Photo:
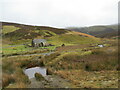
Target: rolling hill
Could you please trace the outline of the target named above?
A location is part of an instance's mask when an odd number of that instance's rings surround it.
[[[40,38],[47,39],[49,43],[51,43],[57,45],[64,43],[67,44],[78,44],[89,43],[96,42],[100,41],[96,38],[94,36],[79,32],[77,32],[65,29],[60,29],[51,27],[43,26],[34,26],[21,24],[13,23],[3,22],[2,25],[3,25],[2,29],[3,43],[5,42],[6,43],[10,42],[15,44],[19,42],[20,45],[20,43],[31,42],[31,39],[38,38]]]
[[[72,27],[66,28],[73,31],[75,31],[84,33],[95,36],[96,37],[104,38],[108,38],[116,36],[118,36],[118,25],[108,25],[104,26],[97,26],[83,27],[79,28],[81,27]]]
[[[117,39],[95,38],[97,37],[81,32],[72,31],[67,29],[60,29],[51,27],[43,26],[35,26],[13,23],[11,23],[3,22],[2,33],[2,41],[3,41],[1,50],[2,60],[2,85],[3,89],[10,88],[70,88],[68,87],[75,88],[117,88],[118,86],[118,72],[119,68],[118,61],[118,44]],[[33,79],[29,78],[29,75],[24,72],[26,69],[35,68],[33,67],[45,68],[46,75],[44,76],[43,77],[41,73],[37,73],[37,75],[33,73],[35,76]],[[46,39],[49,45],[40,47],[31,47],[31,42],[33,38]],[[105,47],[99,47],[98,44],[100,44],[104,46]],[[31,71],[31,75],[33,71]]]

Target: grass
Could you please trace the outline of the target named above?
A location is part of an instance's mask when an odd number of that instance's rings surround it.
[[[5,35],[4,34],[4,39],[9,38],[12,42],[13,40],[13,43],[17,41],[18,40],[24,40],[36,38],[41,37],[39,38],[49,37],[57,35],[63,34],[67,32],[67,30],[63,29],[59,29],[50,27],[38,26],[32,26],[26,25],[14,24],[10,24],[6,23],[9,25],[3,25],[3,32]]]
[[[48,46],[46,47],[41,47],[43,50],[44,48],[47,49],[51,51],[55,50],[57,46]]]
[[[107,38],[111,38],[115,36],[118,36],[118,31],[117,33],[118,29],[118,25],[108,25],[106,26],[95,26],[85,27],[81,28],[77,27],[69,28],[72,30],[78,31],[81,32],[92,35],[98,37]]]
[[[74,34],[62,34],[64,35],[59,35],[53,36],[49,38],[45,38],[49,41],[47,42],[50,43],[54,45],[59,46],[63,44],[68,45],[81,44],[87,44],[94,43],[98,43],[101,41],[95,38],[83,37],[82,37],[78,35]]]
[[[38,66],[44,66],[49,69],[47,72],[49,74],[55,74],[59,75],[64,78],[70,80],[76,87],[89,88],[101,88],[111,87],[116,88],[117,86],[117,70],[118,66],[117,55],[117,42],[115,45],[115,43],[111,46],[107,46],[102,48],[90,47],[89,48],[90,44],[83,45],[85,44],[79,45],[65,46],[57,48],[55,53],[43,57],[39,55],[34,56],[30,56],[22,57],[24,56],[10,57],[4,57],[2,61],[3,61],[3,78],[4,84],[3,82],[3,87],[12,87],[10,88],[17,87],[21,87],[25,88],[30,82],[27,76],[23,73],[22,69],[26,67],[27,68]],[[33,53],[37,53],[39,52],[35,52]],[[94,81],[93,79],[94,77]]]
[[[60,60],[55,61],[57,62],[51,63],[53,67],[54,66],[57,70],[60,69],[82,69],[88,71],[93,71],[108,70],[116,70],[118,65],[118,60],[117,56],[118,58],[117,50],[113,51],[114,52],[109,53],[109,51],[102,51],[104,50],[108,50],[104,48],[105,49],[95,49],[90,51],[89,49],[89,51],[73,52],[68,52],[63,55],[62,54],[60,59],[59,57]],[[111,48],[110,50],[114,49],[115,48]]]
[[[46,70],[47,75],[51,75],[55,72],[50,68],[47,68],[47,72]]]
[[[37,57],[35,56],[30,56],[22,57],[24,56],[20,56],[16,57],[6,57],[2,59],[2,66],[3,72],[2,70],[3,75],[3,79],[2,77],[3,83],[3,88],[8,87],[6,86],[14,88],[17,87],[25,88],[25,86],[27,86],[30,82],[27,76],[24,74],[23,69],[24,68],[31,67],[29,66],[33,67],[36,66],[40,66],[41,62],[35,59]]]
[[[3,37],[3,41],[5,46],[3,46],[3,54],[8,55],[13,55],[18,54],[22,55],[29,54],[36,54],[53,51],[53,50],[56,52],[49,55],[44,56],[44,57],[40,55],[26,56],[7,57],[3,57],[2,61],[3,63],[2,67],[3,69],[3,88],[27,88],[27,86],[30,82],[27,76],[24,74],[23,69],[38,66],[44,66],[49,69],[47,69],[47,73],[51,75],[51,74],[55,74],[59,75],[64,78],[70,80],[76,87],[89,88],[101,88],[113,87],[113,88],[117,87],[117,78],[118,60],[117,55],[118,57],[117,46],[117,42],[114,41],[116,40],[106,39],[100,39],[93,37],[93,36],[82,33],[66,31],[62,29],[58,29],[50,28],[43,27],[21,26],[19,30],[17,30],[18,28],[11,26],[7,27],[5,26],[2,28],[6,29],[4,33],[5,33],[5,37]],[[42,47],[38,48],[27,47],[24,45],[19,45],[22,44],[28,44],[30,43],[32,38],[39,38],[37,37],[46,39],[50,44],[55,45],[55,46]],[[102,48],[98,47],[97,47],[97,44],[103,44],[106,46]],[[37,74],[36,73],[36,78],[41,80],[41,76]],[[17,45],[13,47],[8,47],[13,45]],[[65,44],[65,47],[60,45]],[[8,31],[10,28],[10,32]]]
[[[118,88],[118,70],[117,72],[118,66],[118,54],[117,43],[112,44],[113,42],[110,43],[110,45],[102,48],[100,48],[92,47],[90,50],[89,46],[85,48],[87,49],[85,50],[79,50],[83,48],[79,48],[76,44],[76,46],[67,46],[58,48],[58,53],[59,51],[61,52],[60,54],[59,56],[53,55],[56,58],[52,58],[48,61],[46,61],[46,65],[54,70],[57,75],[59,75],[65,79],[67,79],[77,87],[80,88]],[[62,52],[60,51],[63,51],[64,50],[68,52]],[[44,59],[47,60],[47,59],[48,58]],[[78,49],[79,51],[78,53]]]
[[[37,33],[39,33],[43,36],[47,36],[48,37],[57,35],[53,32],[48,30],[39,30],[39,32]]]
[[[70,71],[66,70],[60,70],[56,72],[57,74],[66,79],[67,79],[72,83],[78,88],[118,88],[118,72],[116,71],[97,71],[89,72],[81,70],[68,70]]]
[[[4,73],[3,76],[2,83],[3,87],[10,85],[8,84],[10,83],[14,83],[15,81],[13,77],[11,76],[13,75],[9,75]]]
[[[51,29],[50,27],[46,28],[48,27],[40,27],[34,26],[36,27],[28,26],[19,26],[18,24],[16,28],[16,23],[14,27],[14,24],[11,25],[7,24],[9,25],[4,25],[3,27],[3,31],[5,32],[2,32],[7,34],[3,37],[3,43],[4,45],[2,50],[3,52],[3,54],[18,54],[18,53],[31,50],[32,49],[23,45],[19,45],[22,44],[29,44],[31,43],[31,39],[36,38],[43,38],[48,40],[48,43],[55,45],[56,46],[53,46],[45,47],[50,50],[55,50],[55,48],[61,46],[63,44],[65,44],[65,46],[69,45],[82,44],[97,43],[101,41],[99,40],[98,39],[94,37],[94,39],[92,36],[85,34],[83,34],[83,32],[81,37],[81,33],[79,33],[71,32],[71,35],[70,32],[71,31],[67,31],[62,29],[58,29],[58,30],[54,28]],[[17,45],[14,47],[10,47],[8,46],[13,46],[11,45]],[[6,44],[8,47],[3,48]],[[17,28],[18,26],[20,28]],[[69,32],[69,34],[67,33]],[[17,30],[18,29],[20,30]],[[17,46],[18,45],[20,46]]]
[[[82,45],[76,45],[60,47],[56,49],[59,54],[59,55],[55,54],[49,55],[51,56],[46,56],[44,59],[46,65],[51,67],[57,70],[64,70],[68,69],[66,70],[75,69],[80,69],[88,71],[93,71],[110,70],[117,70],[118,66],[118,56],[117,45],[116,47],[117,43],[116,42],[116,45],[114,41],[114,45],[108,45],[110,46],[105,45],[105,47],[101,48],[96,46],[92,47],[90,47],[90,44],[84,46],[84,44]]]
[[[46,65],[53,60],[59,56],[60,56],[60,53],[56,52],[54,53],[49,55],[42,58],[43,62],[44,60],[45,65]]]
[[[44,77],[39,73],[35,73],[35,77],[37,81],[45,80],[44,79]]]
[[[24,45],[19,45],[11,46],[13,45],[9,45],[7,46],[3,46],[2,50],[3,54],[9,54],[22,52],[30,50],[32,48],[27,47]]]
[[[5,25],[7,26],[3,26],[2,33],[5,34],[18,30],[20,28],[13,26],[9,26]]]
[[[52,51],[56,49],[56,46],[40,47],[39,48],[29,47],[25,45],[5,45],[7,46],[3,46],[3,48],[1,48],[3,56],[4,55],[8,55],[6,56],[13,55],[22,55],[31,54],[44,53],[50,51]]]
[[[79,35],[83,37],[85,37],[96,38],[94,36],[87,34],[79,32],[71,31],[73,32],[66,33],[69,34],[74,34]]]

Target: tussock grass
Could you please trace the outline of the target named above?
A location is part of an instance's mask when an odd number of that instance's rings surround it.
[[[118,66],[118,51],[116,50],[112,52],[107,51],[107,49],[104,49],[104,51],[102,50],[96,50],[92,51],[92,55],[84,57],[83,60],[86,61],[87,61],[86,64],[85,69],[89,71],[93,71],[106,70],[117,70]]]
[[[42,59],[46,65],[53,60],[59,56],[60,56],[60,53],[58,52],[54,52],[56,53],[53,53],[49,55],[48,55],[43,58]]]
[[[15,81],[13,76],[8,74],[3,73],[3,75],[2,79],[3,77],[2,82],[2,87],[5,87],[9,85],[9,83],[14,83]]]
[[[18,82],[14,84],[11,84],[5,88],[8,89],[6,88],[10,89],[14,88],[12,89],[17,88],[22,88],[20,89],[25,88],[27,88],[27,85],[25,83],[21,82]]]
[[[47,61],[46,62],[50,61],[48,62],[51,64],[47,64],[53,67],[54,69],[59,70],[64,70],[68,69],[66,70],[75,69],[82,69],[88,71],[94,71],[109,70],[117,70],[118,66],[118,53],[117,48],[113,47],[103,47],[105,48],[100,48],[96,49],[96,48],[86,51],[81,51],[77,52],[77,51],[72,52],[68,52],[62,53],[63,54],[58,57],[60,58],[52,58],[52,61],[49,60]],[[47,60],[47,58],[45,59]]]
[[[40,81],[45,79],[44,78],[40,73],[35,73],[35,76],[36,80]]]
[[[23,68],[28,67],[31,63],[31,67],[32,65],[35,66],[39,65],[41,64],[36,62],[40,62],[33,59],[37,56],[30,56],[32,57],[28,56],[27,57],[19,56],[17,57],[7,57],[3,58],[2,62],[3,60],[2,70],[3,68],[3,80],[2,78],[3,82],[3,88],[8,87],[6,86],[10,87],[8,85],[13,88],[14,87],[18,87],[25,88],[30,82],[28,76],[25,75],[23,71]]]
[[[118,72],[116,71],[107,70],[106,72],[106,70],[89,72],[82,70],[77,70],[71,69],[73,70],[59,70],[55,73],[61,76],[63,78],[67,79],[77,87],[80,88],[118,88]]]
[[[47,72],[46,70],[47,75],[51,75],[54,74],[54,70],[50,68],[47,68]]]

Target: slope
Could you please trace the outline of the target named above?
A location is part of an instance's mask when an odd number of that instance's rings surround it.
[[[84,27],[78,28],[80,27],[70,27],[68,28],[69,30],[81,32],[91,35],[98,37],[104,38],[108,38],[113,37],[118,35],[118,25],[108,25],[104,26],[96,26]]]
[[[56,45],[64,43],[67,44],[76,44],[89,43],[99,41],[98,39],[91,35],[85,34],[86,33],[75,32],[65,29],[60,29],[51,27],[43,26],[35,26],[27,25],[12,23],[3,22],[3,35],[2,33],[3,38],[3,42],[7,43],[7,44],[11,44],[11,43],[15,44],[17,43],[19,44],[30,43],[31,41],[31,39],[38,38],[43,38],[48,40],[48,42]],[[12,42],[10,43],[7,42]]]

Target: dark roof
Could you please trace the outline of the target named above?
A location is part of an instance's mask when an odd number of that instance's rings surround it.
[[[34,39],[33,42],[36,43],[46,42],[46,40],[44,39]]]

